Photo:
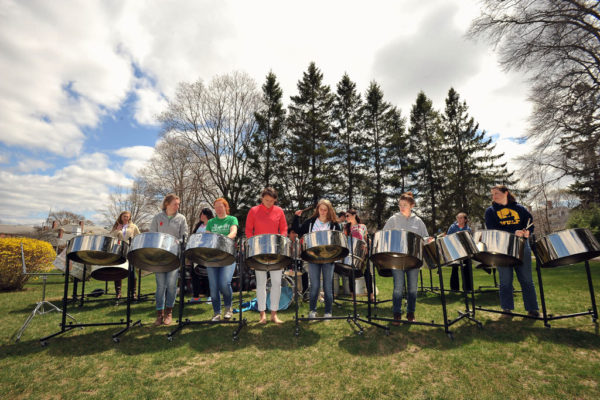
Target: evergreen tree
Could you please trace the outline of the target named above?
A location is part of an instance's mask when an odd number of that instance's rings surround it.
[[[397,211],[397,200],[401,194],[409,190],[412,175],[415,170],[413,157],[415,153],[413,143],[410,141],[406,131],[406,120],[398,109],[394,109],[390,114],[390,119],[389,121],[391,134],[386,145],[387,147],[387,155],[386,164],[389,170],[385,183],[390,189],[390,208],[386,214],[386,216]]]
[[[441,199],[445,191],[445,177],[443,164],[445,157],[439,113],[433,108],[432,101],[421,91],[418,95],[416,101],[411,110],[411,125],[409,129],[410,138],[416,151],[415,189],[418,198],[419,209],[423,211],[421,216],[428,227],[429,234],[436,234],[440,226],[439,219]]]
[[[379,85],[374,81],[369,84],[365,97],[365,103],[362,109],[364,133],[363,140],[367,156],[365,165],[370,181],[365,185],[364,190],[368,197],[368,202],[373,222],[379,230],[384,224],[384,220],[387,198],[385,187],[385,181],[388,169],[386,163],[388,145],[392,133],[393,121],[397,111],[392,105],[384,101],[384,95]]]
[[[248,205],[255,203],[256,193],[259,188],[274,187],[281,193],[280,203],[285,202],[281,182],[285,172],[283,168],[283,145],[286,113],[282,101],[282,92],[276,76],[273,72],[269,72],[262,88],[262,95],[260,108],[255,114],[257,129],[251,137],[246,149],[249,165]]]
[[[489,194],[490,188],[497,183],[503,183],[511,185],[510,176],[506,168],[506,164],[498,161],[504,154],[493,154],[494,146],[491,138],[487,138],[485,133],[468,113],[468,108],[465,101],[460,102],[460,95],[451,87],[446,100],[446,107],[442,119],[444,139],[448,156],[444,164],[447,184],[442,201],[440,220],[442,229],[453,223],[458,212],[467,212],[474,220],[482,218],[485,210],[490,205]]]
[[[334,156],[338,179],[334,191],[341,196],[337,204],[345,203],[348,209],[355,207],[355,200],[354,196],[362,179],[360,166],[364,161],[364,149],[361,143],[361,113],[362,99],[356,89],[356,85],[345,73],[338,85],[333,107],[333,131],[336,136]]]
[[[289,163],[285,166],[290,169],[290,183],[294,198],[300,208],[305,207],[308,203],[316,205],[317,201],[330,189],[330,184],[334,179],[332,168],[333,137],[331,123],[331,109],[333,105],[333,98],[329,86],[323,84],[323,75],[312,61],[298,84],[298,95],[291,97],[292,102],[289,106],[288,119],[289,134],[287,143]]]

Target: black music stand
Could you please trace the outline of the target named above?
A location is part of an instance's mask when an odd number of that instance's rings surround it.
[[[38,276],[42,278],[43,282],[42,286],[43,290],[42,298],[36,305],[21,327],[13,336],[16,342],[19,342],[22,335],[30,323],[36,315],[43,315],[53,311],[62,312],[62,310],[52,303],[46,300],[45,301],[47,278],[49,276],[62,276],[62,273],[33,273],[27,272],[26,267],[22,242],[20,246],[21,248],[22,270],[23,275],[30,276]],[[76,320],[71,315],[67,314],[67,317],[76,322]],[[51,307],[47,311],[45,307]]]
[[[47,346],[47,341],[52,338],[67,332],[75,328],[82,328],[88,326],[103,326],[126,325],[126,327],[112,336],[114,342],[116,343],[120,341],[119,336],[133,326],[137,325],[141,325],[141,321],[137,321],[132,324],[130,306],[133,289],[131,285],[131,278],[132,264],[130,261],[128,268],[128,291],[127,302],[126,321],[103,323],[71,323],[67,324],[68,289],[69,283],[69,264],[70,258],[68,253],[65,259],[65,274],[62,315],[61,330],[55,333],[40,339],[39,340],[42,347]],[[122,249],[123,253],[125,252],[125,248]],[[85,267],[84,269],[84,276],[85,274]]]
[[[238,325],[237,329],[233,332],[233,342],[239,340],[239,334],[245,325],[247,325],[247,320],[243,318],[243,312],[242,308],[243,298],[243,267],[242,252],[238,250],[236,257],[236,262],[238,269],[239,297],[239,318],[232,318],[228,320],[223,319],[218,321],[207,320],[199,321],[193,321],[187,318],[183,319],[185,283],[185,258],[184,254],[185,250],[185,244],[183,241],[182,244],[180,270],[180,289],[179,312],[179,317],[177,321],[177,326],[171,332],[167,334],[167,339],[171,342],[173,339],[174,335],[185,327],[191,325],[206,325],[229,324],[236,324]],[[238,238],[238,249],[240,249],[241,243]]]
[[[346,316],[317,317],[311,318],[310,317],[298,316],[299,307],[298,296],[298,291],[295,289],[295,300],[296,304],[295,315],[295,328],[294,333],[296,337],[299,336],[300,332],[299,321],[314,321],[337,320],[344,319],[350,324],[354,324],[358,329],[357,334],[361,336],[364,332],[363,327],[358,323],[359,321],[385,330],[387,336],[389,333],[389,328],[371,321],[371,319],[365,319],[360,316],[357,311],[357,305],[356,294],[355,292],[352,300],[353,304],[353,311]],[[352,261],[353,259],[353,242],[354,238],[350,235],[350,255]],[[356,268],[353,262],[351,271],[352,275],[352,280],[355,281],[355,272]],[[295,279],[297,283],[297,269],[295,269]],[[294,246],[297,252],[298,246]],[[369,314],[370,312],[370,300],[369,302]],[[367,255],[367,258],[370,254],[370,250]],[[375,281],[373,281],[374,285]]]

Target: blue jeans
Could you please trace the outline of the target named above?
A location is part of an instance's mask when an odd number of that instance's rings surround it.
[[[394,280],[393,297],[392,295],[393,304],[392,311],[395,313],[401,313],[403,290],[404,292],[405,276],[406,273],[408,298],[407,299],[407,312],[415,312],[416,307],[417,287],[419,272],[419,268],[415,268],[407,270],[392,269],[392,275]]]
[[[178,269],[168,272],[159,272],[155,273],[156,283],[156,290],[155,297],[157,310],[163,310],[165,307],[165,294],[166,296],[166,308],[173,308],[176,297],[177,285]]]
[[[501,308],[505,310],[514,310],[513,287],[513,270],[515,271],[522,290],[524,306],[527,311],[537,311],[538,307],[537,298],[532,276],[531,250],[528,241],[525,243],[523,263],[514,267],[497,267],[500,283],[499,293]]]
[[[226,310],[232,307],[232,303],[233,293],[231,283],[235,268],[235,263],[221,267],[207,267],[212,307],[215,315],[221,313],[221,305],[220,294],[222,294],[225,307]]]
[[[317,264],[309,263],[310,295],[310,299],[309,303],[310,311],[316,311],[318,298],[320,290],[320,277],[322,272],[324,289],[325,307],[325,313],[332,314],[333,294],[333,279],[334,265],[333,263],[321,264]]]

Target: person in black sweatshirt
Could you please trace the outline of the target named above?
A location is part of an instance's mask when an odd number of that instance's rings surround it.
[[[507,187],[503,185],[498,185],[491,188],[492,204],[485,212],[485,220],[486,228],[508,232],[527,239],[533,231],[533,225],[526,227],[534,220],[528,210],[518,203]],[[526,239],[523,259],[521,264],[511,267],[497,267],[500,283],[499,294],[501,307],[504,312],[510,312],[514,309],[513,290],[513,269],[515,271],[522,290],[524,306],[530,316],[535,317],[539,316],[539,310],[535,288],[532,277],[532,267],[531,250],[528,242]]]

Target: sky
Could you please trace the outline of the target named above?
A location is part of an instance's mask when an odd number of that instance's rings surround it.
[[[505,72],[499,67],[494,49],[489,43],[467,39],[464,34],[473,18],[480,14],[476,0],[315,1],[201,0],[156,0],[136,1],[0,0],[0,224],[42,224],[50,211],[69,210],[102,224],[102,212],[109,204],[109,194],[118,186],[127,188],[150,157],[161,133],[155,117],[163,110],[179,82],[210,81],[214,76],[240,71],[248,73],[260,88],[270,70],[277,75],[286,105],[297,92],[297,84],[310,63],[314,61],[332,90],[346,72],[363,95],[371,80],[379,83],[386,100],[399,107],[406,118],[420,90],[432,100],[435,108],[443,110],[445,97],[452,86],[468,104],[470,114],[495,141],[497,150],[514,170],[514,158],[527,152],[530,145],[517,139],[525,133],[532,106],[527,100],[528,84],[522,74]]]

